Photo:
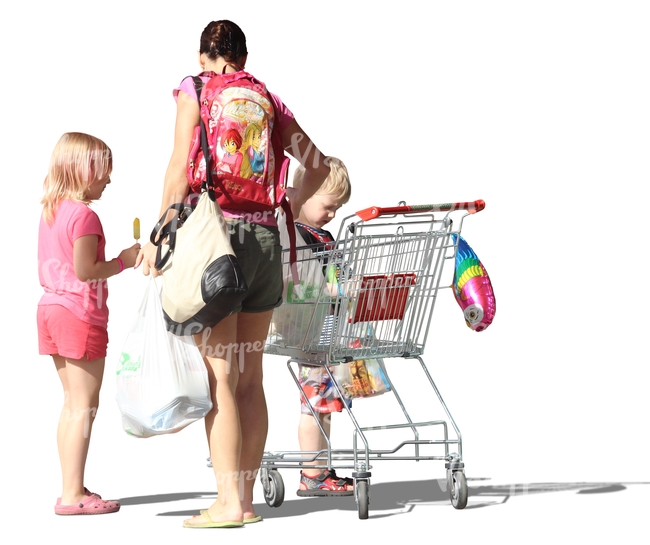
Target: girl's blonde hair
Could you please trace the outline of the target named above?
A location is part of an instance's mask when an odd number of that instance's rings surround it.
[[[316,193],[323,195],[334,195],[341,198],[341,204],[347,203],[351,195],[351,185],[347,168],[341,160],[335,157],[327,157],[326,160],[330,168],[330,173]],[[302,183],[305,171],[305,168],[299,164],[294,173],[292,187],[298,189]]]
[[[66,199],[84,202],[88,202],[86,191],[93,182],[104,179],[110,175],[112,170],[112,153],[110,149],[102,140],[84,133],[71,132],[63,134],[57,143],[52,154],[47,175],[44,182],[44,194],[41,200],[43,207],[43,217],[47,223],[51,224],[61,201]]]

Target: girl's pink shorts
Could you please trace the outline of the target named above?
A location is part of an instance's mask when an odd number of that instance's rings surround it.
[[[38,306],[37,317],[39,344],[39,354],[44,355],[59,355],[66,358],[78,360],[86,359],[90,361],[106,357],[107,352],[108,336],[106,328],[84,322],[63,306],[57,305]]]

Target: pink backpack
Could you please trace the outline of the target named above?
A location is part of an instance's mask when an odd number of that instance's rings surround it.
[[[200,107],[201,120],[194,133],[187,162],[187,177],[191,190],[197,194],[206,188],[214,193],[221,208],[251,212],[272,212],[281,205],[286,215],[290,241],[290,261],[294,275],[296,258],[295,235],[292,212],[286,194],[289,160],[284,151],[281,134],[273,129],[276,118],[276,112],[265,85],[250,74],[236,67],[239,71],[219,75],[213,72],[205,72],[193,78]],[[211,76],[205,85],[199,76]],[[209,155],[209,169],[206,170],[205,154]]]
[[[222,208],[247,211],[271,211],[284,203],[289,161],[283,149],[281,135],[272,131],[277,116],[265,85],[244,70],[236,72],[218,75],[213,72],[205,72],[200,75],[212,77],[204,84],[199,77],[193,77],[199,98],[201,118],[207,129],[207,139],[210,152],[210,167],[212,175],[212,187]],[[188,181],[193,192],[200,193],[202,183],[207,180],[199,126],[195,131],[188,158],[187,169]]]

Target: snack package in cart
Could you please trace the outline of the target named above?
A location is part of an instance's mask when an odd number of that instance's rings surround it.
[[[369,383],[374,395],[379,395],[391,390],[383,366],[383,360],[377,359],[366,360],[366,371],[367,369]]]
[[[391,390],[383,366],[383,360],[371,358],[364,360],[356,360],[339,364],[334,369],[333,374],[345,396],[350,399],[377,396]],[[351,348],[357,348],[361,347],[361,343],[358,339],[351,343]]]
[[[390,388],[383,369],[381,360],[377,359],[370,359],[366,360],[357,360],[341,363],[334,368],[333,374],[346,398],[352,399],[370,397],[380,395],[390,390]]]

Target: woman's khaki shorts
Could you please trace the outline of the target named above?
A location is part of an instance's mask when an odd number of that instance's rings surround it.
[[[228,224],[231,235],[231,244],[241,267],[248,287],[248,292],[242,303],[241,307],[234,310],[234,312],[262,312],[276,308],[282,303],[283,282],[282,277],[282,249],[280,241],[278,228],[273,226],[265,226],[241,220],[228,220]]]

